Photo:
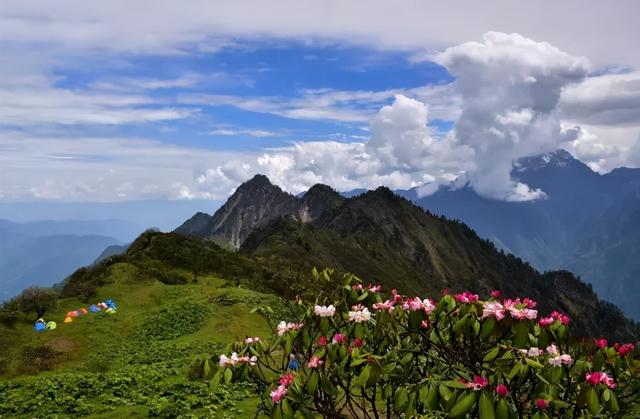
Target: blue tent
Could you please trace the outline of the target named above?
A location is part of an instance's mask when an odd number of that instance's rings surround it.
[[[93,304],[89,307],[89,311],[93,313],[96,313],[100,311],[100,309],[97,305]]]
[[[43,322],[38,321],[38,322],[35,323],[34,328],[35,331],[44,331],[46,328],[46,324]]]

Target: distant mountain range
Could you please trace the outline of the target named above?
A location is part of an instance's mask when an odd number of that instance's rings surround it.
[[[128,224],[118,221],[103,222],[73,221],[60,222],[48,221],[29,223],[15,223],[0,219],[0,301],[19,293],[23,289],[31,285],[50,286],[62,280],[80,266],[92,263],[107,246],[122,244],[117,238],[99,233],[120,232],[128,229]]]
[[[418,188],[398,193],[434,213],[461,220],[477,231],[479,235],[492,241],[499,247],[524,259],[540,270],[565,269],[572,271],[591,284],[600,296],[617,304],[630,316],[640,320],[640,306],[637,302],[640,297],[640,169],[619,168],[605,175],[598,174],[563,149],[552,153],[520,160],[514,167],[513,176],[531,187],[540,188],[549,196],[545,199],[528,202],[508,202],[492,200],[481,197],[468,186],[459,189],[441,188],[434,194],[420,198]]]
[[[352,272],[367,281],[380,282],[387,288],[398,288],[401,292],[437,295],[444,287],[456,291],[467,289],[486,293],[493,289],[500,289],[507,295],[520,295],[538,299],[542,311],[561,310],[573,315],[579,329],[588,333],[612,333],[629,336],[638,334],[637,326],[625,319],[617,308],[601,301],[591,288],[566,271],[558,271],[541,274],[518,258],[498,250],[490,241],[482,239],[465,224],[430,214],[384,187],[349,198],[344,197],[325,185],[316,185],[302,196],[296,197],[283,191],[260,174],[241,185],[220,209],[212,215],[200,213],[185,222],[176,232],[234,249],[259,263],[268,273],[273,287],[283,294],[291,296],[308,292],[309,270],[313,267],[333,267],[342,272]]]

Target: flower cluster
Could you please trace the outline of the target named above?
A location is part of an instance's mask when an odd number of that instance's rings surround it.
[[[270,393],[271,401],[276,404],[280,402],[288,393],[288,387],[295,379],[295,375],[292,373],[288,373],[279,378],[279,386]]]
[[[360,304],[352,306],[352,307],[348,314],[349,320],[358,323],[368,322],[371,318],[371,314],[368,308]]]
[[[477,301],[478,301],[479,297],[477,294],[473,294],[467,291],[465,291],[465,292],[457,294],[454,296],[455,300],[461,303],[473,303]]]
[[[621,357],[625,357],[627,354],[635,349],[634,345],[630,343],[626,343],[628,344],[623,344],[618,346],[615,348]]]
[[[430,299],[426,299],[422,300],[418,297],[414,297],[404,301],[402,306],[404,310],[418,311],[423,310],[428,316],[434,309],[435,311],[436,306],[434,301]]]
[[[380,284],[375,285],[369,284],[366,288],[361,284],[356,284],[352,286],[352,290],[357,291],[362,291],[366,289],[371,293],[377,293],[381,291],[382,287]]]
[[[336,308],[332,305],[326,306],[315,305],[314,308],[314,314],[320,317],[332,317],[335,313]]]
[[[539,324],[543,327],[547,327],[557,321],[566,326],[570,323],[570,317],[563,313],[557,311],[553,311],[548,317],[544,317],[539,320]]]
[[[372,307],[376,310],[379,311],[389,311],[389,312],[393,311],[394,307],[394,302],[390,300],[387,300],[383,303],[374,303]]]
[[[470,382],[464,379],[461,379],[458,381],[466,386],[466,388],[476,391],[477,391],[481,390],[489,385],[489,383],[488,379],[482,376],[476,375],[475,375],[473,379],[474,380]]]
[[[593,386],[596,386],[601,383],[612,389],[616,389],[617,385],[614,379],[604,372],[591,372],[585,374],[585,378],[588,383]]]
[[[281,321],[277,326],[277,332],[278,336],[282,336],[283,335],[289,331],[295,331],[299,330],[303,327],[303,323],[297,323]]]
[[[307,364],[307,367],[311,369],[320,367],[321,366],[324,364],[324,360],[323,360],[319,357],[317,355],[313,355]]]
[[[245,340],[245,344],[249,345],[260,342],[260,337],[247,337]]]
[[[519,297],[514,300],[510,299],[506,299],[503,303],[505,310],[508,311],[511,317],[517,320],[522,320],[526,319],[531,320],[535,320],[537,317],[537,310],[534,309],[537,304],[536,302],[527,298],[521,301]]]
[[[529,357],[538,357],[543,355],[544,354],[544,350],[536,347],[532,347],[527,350],[525,349],[521,349],[520,352]]]
[[[570,365],[573,361],[572,357],[567,354],[561,354],[555,344],[553,344],[546,348],[547,352],[550,356],[548,363],[553,366]]]
[[[230,358],[223,354],[219,358],[219,365],[222,367],[233,366],[237,365],[242,364],[256,365],[258,359],[256,355],[251,357],[247,356],[243,356],[239,357],[237,353],[233,352]]]

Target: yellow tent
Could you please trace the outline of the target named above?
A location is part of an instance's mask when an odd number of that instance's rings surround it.
[[[67,316],[64,321],[64,323],[71,323],[73,321],[72,317]]]

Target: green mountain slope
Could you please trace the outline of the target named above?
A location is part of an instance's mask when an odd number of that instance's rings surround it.
[[[46,319],[56,321],[59,327],[55,331],[35,333],[31,322],[19,323],[13,329],[0,325],[0,417],[120,417],[145,416],[175,417],[186,413],[201,417],[245,417],[254,411],[253,388],[245,386],[212,392],[205,381],[188,379],[195,361],[208,355],[224,353],[228,343],[246,336],[265,336],[271,332],[267,321],[259,315],[250,313],[252,308],[263,305],[282,306],[278,297],[254,290],[262,287],[254,281],[251,271],[257,266],[240,255],[224,251],[209,243],[188,239],[175,234],[147,233],[138,239],[124,255],[113,257],[92,268],[80,270],[62,286],[62,297],[55,312],[46,313]],[[98,313],[78,318],[69,324],[63,324],[65,312],[89,305],[81,298],[89,288],[93,290],[89,303],[111,298],[118,303],[118,313],[112,316]]]

